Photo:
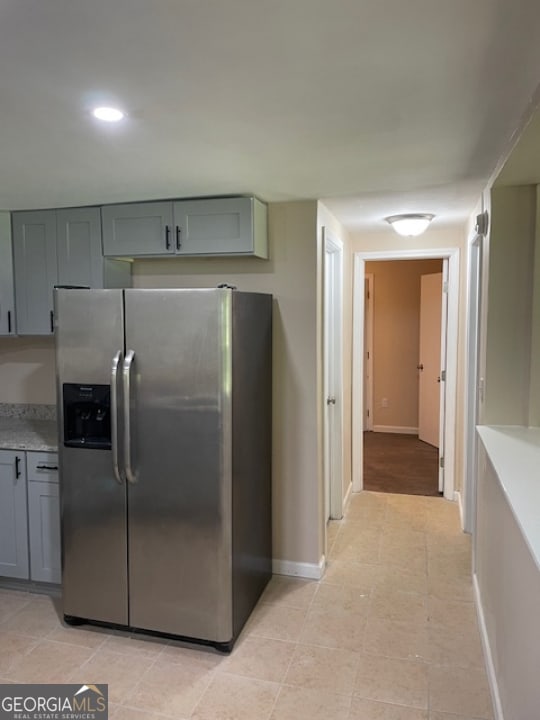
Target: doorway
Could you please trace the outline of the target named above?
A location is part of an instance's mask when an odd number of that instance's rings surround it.
[[[455,423],[456,402],[458,310],[459,266],[459,248],[441,249],[435,250],[421,250],[354,253],[354,285],[353,312],[355,318],[361,318],[360,322],[356,321],[353,327],[353,439],[352,443],[353,465],[353,490],[358,491],[364,488],[363,467],[363,434],[365,429],[364,396],[364,315],[366,262],[376,261],[434,259],[447,260],[448,276],[444,281],[448,305],[446,334],[448,339],[446,357],[446,376],[441,378],[442,396],[444,403],[442,411],[444,421],[441,432],[443,439],[444,455],[439,464],[443,467],[442,490],[447,499],[454,500],[454,470],[455,438],[452,429]],[[392,424],[388,426],[395,431],[396,425]],[[377,288],[375,279],[374,293],[376,296]]]
[[[439,473],[438,460],[440,416],[440,376],[441,370],[442,260],[438,259],[366,261],[365,272],[370,279],[370,290],[366,297],[366,326],[372,324],[372,341],[366,346],[364,370],[365,376],[366,400],[369,404],[363,436],[364,450],[364,488],[371,491],[438,496],[439,492]]]

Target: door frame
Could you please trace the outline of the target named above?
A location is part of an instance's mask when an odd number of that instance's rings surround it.
[[[353,491],[357,492],[363,490],[363,432],[364,428],[363,413],[364,351],[364,290],[365,262],[376,260],[444,259],[448,259],[448,304],[447,337],[446,380],[444,389],[446,416],[445,421],[445,465],[444,498],[454,501],[455,471],[455,438],[458,342],[459,282],[460,248],[436,248],[431,249],[415,250],[357,252],[353,254],[354,267],[353,272],[353,341],[352,364],[352,463]]]
[[[322,398],[324,474],[324,498],[327,498],[327,484],[329,481],[329,519],[339,519],[343,518],[343,343],[343,243],[324,226],[322,230],[323,244],[323,391]],[[332,373],[333,396],[336,400],[332,437],[329,437],[330,429],[327,419],[327,356],[333,353]],[[333,279],[330,298],[328,295],[326,268],[329,254],[332,258]],[[328,339],[326,330],[329,320],[333,326],[333,342],[331,347],[327,346]],[[328,453],[329,439],[334,450],[332,454],[333,466],[330,472]],[[325,507],[325,524],[327,512]],[[326,316],[328,311],[332,317]]]
[[[479,413],[479,374],[482,309],[482,270],[485,236],[475,231],[468,245],[467,320],[467,334],[465,371],[466,403],[463,451],[464,474],[462,516],[462,523],[464,531],[475,535],[476,525],[477,452],[477,438],[476,429]]]
[[[374,273],[365,273],[365,284],[367,288],[369,302],[366,309],[364,309],[364,337],[365,347],[363,348],[365,364],[368,370],[367,374],[364,367],[364,385],[365,395],[363,404],[364,418],[364,429],[368,431],[373,430],[373,313],[374,291]],[[369,410],[369,416],[366,414]]]

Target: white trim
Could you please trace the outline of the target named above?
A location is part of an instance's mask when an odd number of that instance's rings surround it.
[[[373,316],[374,290],[374,273],[365,273],[365,279],[367,282],[369,297],[369,302],[367,306],[367,312],[365,315],[365,334],[364,336],[367,347],[364,348],[365,360],[368,369],[367,376],[369,381],[365,384],[364,413],[369,410],[369,418],[366,413],[364,416],[365,430],[369,431],[373,430],[373,418],[374,414],[373,399]],[[369,352],[369,357],[366,356]]]
[[[345,515],[345,512],[348,505],[350,501],[352,492],[352,482],[349,484],[344,496],[343,503],[343,515]]]
[[[504,720],[504,717],[495,668],[484,615],[477,575],[473,573],[473,590],[482,645],[488,681],[490,688],[492,703],[494,711],[494,720]]]
[[[462,530],[464,529],[464,510],[462,502],[462,496],[460,492],[455,490],[454,495],[454,500],[458,505],[460,517],[460,521]]]
[[[333,326],[335,335],[332,349],[334,353],[333,382],[334,386],[332,392],[336,400],[334,421],[331,425],[332,431],[331,443],[337,452],[331,454],[333,460],[331,472],[328,467],[329,458],[325,457],[323,467],[325,488],[324,489],[326,503],[326,485],[328,474],[330,478],[329,499],[329,508],[325,508],[325,514],[331,519],[341,519],[343,503],[343,429],[345,425],[343,414],[343,334],[343,242],[325,227],[323,227],[322,232],[324,256],[323,265],[323,312],[327,313],[326,284],[326,259],[328,255],[333,255],[336,261],[333,265],[333,295],[330,302]],[[323,395],[321,399],[323,408],[323,432],[325,455],[328,447],[327,434],[329,430],[327,420],[328,415],[326,379],[328,370],[324,369],[323,374]],[[323,317],[323,359],[327,358],[326,337],[327,317]]]
[[[353,491],[360,491],[363,487],[363,381],[363,352],[364,284],[365,262],[372,260],[427,259],[448,258],[448,310],[447,333],[446,394],[445,451],[445,478],[444,497],[452,501],[454,497],[455,465],[455,435],[456,413],[459,294],[459,266],[460,252],[459,248],[435,248],[431,249],[371,252],[354,252],[353,309],[353,330],[352,427],[352,453]]]
[[[311,579],[320,580],[323,576],[326,564],[326,560],[323,554],[318,564],[312,563],[304,563],[275,559],[272,562],[272,571],[274,574],[306,578]]]
[[[418,435],[418,427],[398,426],[375,425],[373,428],[373,432],[375,432],[401,434]]]

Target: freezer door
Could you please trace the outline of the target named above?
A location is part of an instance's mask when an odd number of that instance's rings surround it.
[[[62,563],[63,609],[65,615],[109,623],[128,624],[126,492],[125,482],[118,482],[114,474],[112,449],[65,446],[63,388],[66,383],[81,386],[82,427],[87,422],[84,416],[84,388],[97,385],[106,386],[110,385],[113,358],[123,347],[123,301],[122,290],[55,290],[55,330],[59,428],[59,449],[62,531]]]
[[[131,445],[126,465],[131,465],[131,481],[128,485],[130,624],[136,627],[217,642],[227,642],[232,639],[231,531],[231,293],[227,290],[126,290],[125,295],[126,317],[126,358],[133,349],[134,354],[125,369],[130,387]]]

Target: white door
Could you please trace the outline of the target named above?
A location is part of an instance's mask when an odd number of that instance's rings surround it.
[[[434,446],[439,448],[440,424],[441,342],[442,293],[443,277],[441,273],[421,275],[420,329],[419,360],[418,368],[419,372],[419,439]]]
[[[324,414],[324,513],[325,521],[331,518],[341,519],[343,511],[342,448],[342,249],[341,244],[324,230],[324,386],[323,390]]]

